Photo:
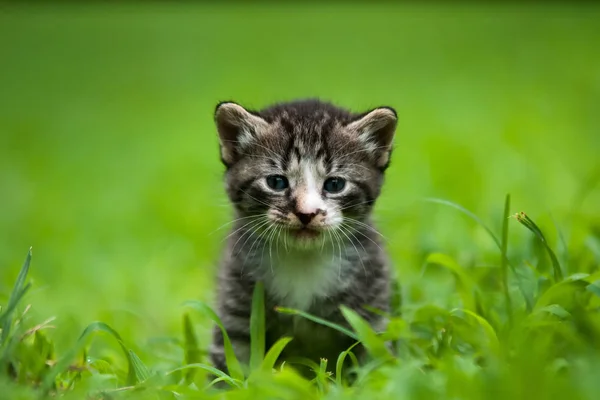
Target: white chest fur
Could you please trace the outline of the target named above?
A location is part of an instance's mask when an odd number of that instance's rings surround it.
[[[333,257],[331,252],[308,251],[294,250],[283,252],[269,260],[265,272],[265,281],[266,289],[280,302],[280,306],[298,309],[307,311],[315,300],[329,296],[342,285],[340,278],[341,274],[342,262],[338,256]]]

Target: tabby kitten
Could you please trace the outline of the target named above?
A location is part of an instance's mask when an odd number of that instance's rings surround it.
[[[303,356],[319,362],[319,357],[335,361],[339,353],[353,344],[353,340],[336,331],[297,317],[276,313],[275,306],[297,308],[332,322],[347,326],[339,307],[345,305],[358,313],[379,331],[385,327],[385,317],[367,310],[365,305],[388,312],[390,294],[388,262],[370,218],[371,210],[380,193],[385,171],[389,163],[397,119],[395,111],[388,107],[377,108],[358,115],[320,100],[305,100],[274,105],[260,111],[250,111],[233,102],[222,102],[216,107],[215,120],[220,142],[221,159],[226,168],[225,189],[236,213],[218,277],[218,313],[233,344],[236,355],[245,364],[249,359],[251,299],[255,282],[262,281],[265,289],[267,349],[281,336],[294,337],[281,357]],[[210,354],[213,365],[227,372],[221,331],[215,326]]]

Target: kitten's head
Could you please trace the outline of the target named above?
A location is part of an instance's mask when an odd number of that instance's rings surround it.
[[[215,118],[220,141],[221,159],[226,167],[226,191],[240,217],[247,218],[246,224],[254,229],[283,232],[293,240],[289,241],[304,246],[320,243],[324,238],[351,228],[355,230],[363,224],[380,193],[384,173],[389,163],[397,119],[395,111],[387,106],[357,114],[314,99],[275,105],[260,111],[252,111],[232,102],[221,103],[216,107]]]

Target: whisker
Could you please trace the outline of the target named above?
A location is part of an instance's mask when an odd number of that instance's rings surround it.
[[[371,200],[365,200],[367,201],[363,201],[355,203],[350,204],[345,206],[341,208],[339,208],[339,211],[342,211],[347,209],[353,207],[364,204],[371,202]]]
[[[267,240],[263,240],[262,241],[262,246],[260,262],[260,266],[262,266],[263,265],[264,253],[265,248],[268,241],[268,238]],[[273,227],[271,224],[264,233],[265,234],[260,236],[256,239],[259,240],[260,240],[264,235],[265,239],[269,232],[270,233]]]
[[[235,256],[238,257],[241,252],[244,248],[249,239],[257,232],[257,230],[269,223],[268,219],[265,221],[256,222],[258,223],[250,229],[246,230],[238,239],[234,245],[232,249],[232,253],[234,253],[238,242],[247,234],[250,233],[244,242]],[[251,256],[250,252],[251,252],[252,248],[250,248],[249,253],[246,257],[242,266],[240,270],[240,277],[243,276],[243,272],[247,261]]]
[[[271,234],[267,239],[267,240],[269,243],[269,259],[272,260],[272,244],[273,240],[272,240],[278,228],[277,224],[276,226],[275,224]]]
[[[340,232],[346,236],[346,237],[355,249],[357,255],[361,263],[365,277],[367,273],[362,257],[357,248],[353,242],[348,235],[344,232],[343,225],[340,225],[339,228]],[[366,250],[360,241],[359,242],[366,254]],[[352,237],[353,235],[356,240],[356,238],[353,234]]]
[[[232,232],[227,235],[221,242],[222,242],[234,235],[241,230],[255,223],[258,223],[262,221],[262,219],[261,218],[257,218],[245,224],[239,228]],[[267,218],[266,216],[260,216],[262,217]]]
[[[370,241],[378,247],[382,252],[384,251],[378,243],[373,240],[373,239],[366,235],[364,233],[357,229],[353,228],[353,232],[355,232],[361,235]],[[353,227],[347,226],[348,228],[352,228]]]
[[[235,219],[220,226],[220,227],[213,231],[208,234],[209,236],[224,228],[229,225],[233,224],[242,220],[244,220],[252,218],[252,220],[250,223],[261,217],[264,217],[264,215],[260,214],[256,215],[254,215]],[[228,238],[232,234],[238,231],[240,229],[238,229],[226,237],[224,240]]]
[[[280,243],[281,232],[283,231],[283,225],[280,225],[278,231],[277,230],[276,246],[276,250],[277,258],[280,259],[279,247]]]
[[[332,250],[332,263],[333,263],[335,259],[334,246],[333,237],[331,233],[331,229],[330,229],[326,231],[329,235],[330,241],[332,244],[333,245]],[[323,239],[323,241],[321,251],[321,253],[324,247],[325,239]]]
[[[240,231],[241,230],[245,230],[235,243],[231,251],[235,250],[235,247],[240,240],[241,239],[248,233],[250,233],[260,225],[265,222],[267,221],[266,217],[265,219],[260,219],[254,220],[237,229],[237,230],[229,234],[228,236],[230,236]]]
[[[348,217],[344,216],[343,218],[344,222],[347,222],[356,224],[367,229],[368,229],[374,233],[387,240],[387,238],[381,233],[372,226],[361,221]]]
[[[332,231],[331,229],[332,234],[335,236],[339,252],[339,256],[338,275],[338,279],[341,279],[341,271],[342,257],[341,242],[341,238],[337,232],[337,229],[333,229]]]
[[[253,258],[252,250],[258,241],[269,232],[272,227],[272,225],[268,225],[270,221],[266,221],[268,226],[266,230],[262,232],[260,232],[253,242],[249,250],[248,249],[248,254],[244,261],[242,268],[243,269],[250,258]],[[262,264],[262,252],[261,254],[261,266]],[[264,251],[264,247],[263,245],[263,249]]]
[[[266,225],[270,222],[267,218],[266,220],[262,221],[257,225],[252,227],[252,229],[248,229],[245,233],[250,232],[250,234],[246,239],[240,248],[240,250],[236,255],[236,256],[240,254],[241,250],[242,249],[243,249],[248,241],[257,231],[259,229]],[[245,234],[244,234],[237,240],[239,241]],[[232,250],[232,253],[235,248],[235,244]]]
[[[257,243],[257,241],[264,237],[265,239],[262,243],[263,245],[261,253],[261,263],[260,261],[261,266],[263,265],[264,253],[265,247],[266,249],[266,244],[269,243],[269,252],[271,252],[271,246],[272,242],[270,239],[272,234],[275,230],[276,225],[272,224],[268,226],[268,227],[255,241],[252,246],[250,250],[250,252],[252,251],[252,247]],[[273,272],[272,259],[270,256],[269,263],[272,274]]]
[[[336,262],[335,261],[335,250],[337,242],[336,236],[334,234],[334,230],[336,229],[331,229],[327,231],[331,234],[330,235],[332,246],[332,263]],[[342,278],[341,277],[341,262],[338,266],[338,279]]]
[[[339,259],[338,274],[339,278],[341,278],[342,262],[343,259],[342,254],[342,243],[343,241],[340,235],[336,233],[338,239]]]

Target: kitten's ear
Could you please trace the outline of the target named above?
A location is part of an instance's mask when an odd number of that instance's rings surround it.
[[[222,102],[217,105],[215,112],[215,122],[219,136],[221,152],[221,158],[224,164],[228,166],[236,162],[240,153],[255,137],[266,131],[269,125],[265,120],[258,116],[253,114],[240,105],[233,102]]]
[[[389,160],[395,134],[397,122],[397,115],[394,109],[390,107],[380,107],[362,115],[356,120],[347,125],[347,129],[354,135],[358,135],[359,139],[363,142],[367,149],[372,152],[376,166],[379,168],[385,169],[389,163]]]

